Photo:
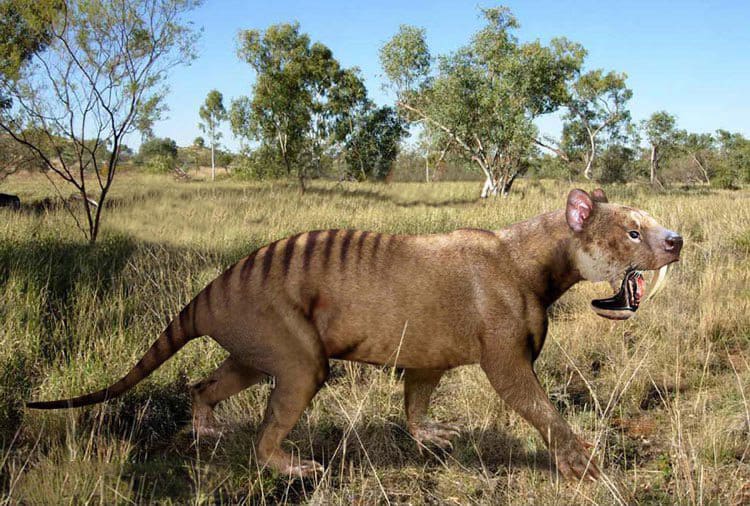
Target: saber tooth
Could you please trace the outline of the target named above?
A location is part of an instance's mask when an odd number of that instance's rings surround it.
[[[647,301],[654,297],[659,291],[663,288],[667,273],[669,269],[669,265],[665,265],[659,269],[654,286],[649,292],[646,297],[645,301]]]

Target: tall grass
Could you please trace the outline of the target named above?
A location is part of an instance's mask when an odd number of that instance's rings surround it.
[[[140,356],[173,314],[224,268],[264,243],[302,230],[353,227],[389,232],[432,233],[470,226],[494,229],[562,206],[568,186],[521,181],[518,194],[506,200],[476,201],[477,183],[399,184],[387,185],[315,183],[303,197],[292,183],[176,183],[165,176],[124,175],[115,189],[100,244],[88,246],[62,208],[28,207],[20,213],[0,210],[0,502],[11,504],[254,503],[372,504],[391,503],[434,504],[631,504],[728,504],[750,500],[750,234],[750,192],[676,191],[659,195],[635,186],[607,188],[611,200],[641,207],[686,237],[683,259],[673,271],[665,291],[627,323],[610,323],[589,311],[587,301],[610,292],[608,286],[579,284],[553,308],[550,334],[536,370],[554,402],[577,431],[593,443],[608,478],[592,485],[559,481],[542,441],[528,424],[502,404],[477,366],[455,369],[443,379],[432,401],[433,417],[463,427],[452,454],[420,453],[405,428],[399,370],[334,362],[331,377],[290,436],[289,448],[304,458],[314,457],[327,465],[324,475],[300,482],[260,469],[251,447],[270,386],[253,387],[219,407],[224,433],[218,440],[195,440],[187,428],[190,415],[186,385],[209,374],[226,354],[209,340],[194,342],[124,398],[93,408],[55,412],[25,411],[23,400],[57,398],[100,388],[122,375]],[[34,177],[15,177],[4,185],[29,203],[48,196],[48,187]]]

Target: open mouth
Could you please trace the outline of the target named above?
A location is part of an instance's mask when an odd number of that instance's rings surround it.
[[[592,309],[600,316],[611,319],[618,320],[624,320],[633,316],[643,300],[645,284],[644,276],[641,271],[634,269],[628,269],[625,274],[618,292],[611,297],[602,299],[596,299],[591,301]],[[659,270],[652,287],[645,300],[652,298],[661,288],[669,266],[665,265]]]

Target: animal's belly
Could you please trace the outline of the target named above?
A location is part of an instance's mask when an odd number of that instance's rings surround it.
[[[405,320],[402,325],[394,325],[393,322],[382,321],[380,325],[374,324],[366,328],[350,325],[330,325],[326,333],[321,335],[329,357],[346,360],[382,365],[389,365],[407,368],[423,368],[446,369],[479,361],[478,345],[473,336],[466,334],[456,334],[455,329],[434,324],[423,325],[418,322]]]

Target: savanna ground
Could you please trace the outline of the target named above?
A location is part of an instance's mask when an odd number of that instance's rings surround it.
[[[251,446],[271,384],[252,388],[219,407],[225,432],[219,440],[195,440],[188,429],[189,403],[186,386],[213,371],[225,353],[209,339],[196,340],[125,397],[93,408],[48,412],[23,410],[23,400],[59,398],[97,389],[116,380],[140,357],[170,319],[193,295],[231,263],[271,240],[308,229],[352,227],[399,233],[433,233],[461,227],[497,228],[563,206],[569,183],[521,181],[511,199],[477,201],[477,183],[398,183],[389,185],[316,183],[301,197],[293,183],[254,183],[230,181],[177,183],[168,177],[121,174],[97,246],[86,245],[64,209],[32,205],[52,193],[43,178],[17,175],[4,183],[2,192],[18,193],[26,204],[21,212],[0,211],[0,504],[144,503],[487,504],[750,504],[750,191],[674,190],[657,194],[636,185],[606,188],[612,201],[640,206],[686,238],[682,260],[673,270],[665,290],[628,322],[615,323],[599,318],[588,309],[589,300],[611,294],[608,285],[581,283],[554,306],[546,345],[536,367],[542,383],[567,420],[590,442],[608,478],[595,484],[559,481],[540,437],[526,422],[504,407],[477,366],[458,368],[444,377],[432,401],[432,417],[463,427],[452,454],[420,454],[405,429],[399,370],[334,362],[330,379],[290,436],[289,448],[326,464],[325,474],[303,482],[260,470]]]

